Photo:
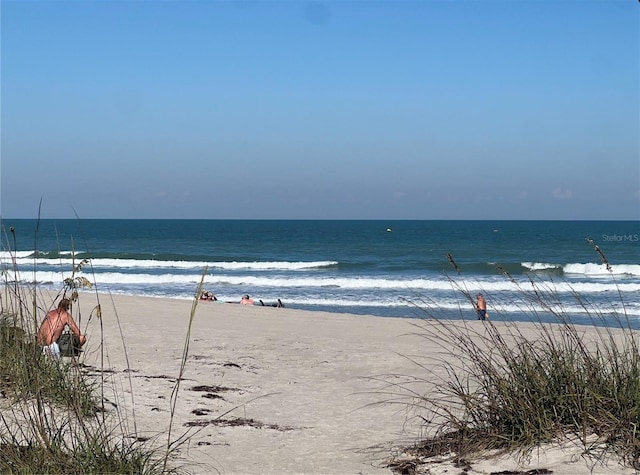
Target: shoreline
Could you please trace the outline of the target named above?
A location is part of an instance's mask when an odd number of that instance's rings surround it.
[[[272,307],[233,305],[222,302],[198,301],[193,319],[185,368],[179,387],[171,435],[172,442],[188,433],[188,443],[181,446],[172,464],[196,473],[343,474],[347,473],[390,474],[387,463],[421,435],[420,419],[410,406],[411,398],[393,386],[413,376],[423,381],[411,389],[428,392],[430,375],[420,363],[437,372],[433,356],[442,350],[419,334],[416,319],[345,314]],[[171,414],[171,396],[179,376],[193,300],[82,293],[73,318],[80,311],[80,326],[89,339],[80,360],[95,374],[105,378],[106,407],[111,414],[121,413],[125,431],[166,446]],[[527,469],[548,468],[555,474],[628,473],[617,466],[592,472],[585,461],[575,455],[580,446],[571,451],[551,449],[533,455]],[[473,462],[470,474],[522,468],[515,459]],[[94,307],[100,299],[102,322],[97,318]],[[434,472],[449,466],[444,462],[429,467]],[[481,321],[465,322],[481,329]]]

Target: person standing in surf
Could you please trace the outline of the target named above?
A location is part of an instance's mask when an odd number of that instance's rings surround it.
[[[486,301],[481,293],[478,293],[476,297],[477,299],[476,303],[474,304],[478,318],[478,320],[485,320],[489,318],[487,311],[487,306]]]

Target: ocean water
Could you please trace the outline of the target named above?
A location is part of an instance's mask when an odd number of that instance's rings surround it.
[[[192,300],[203,275],[205,288],[215,293],[220,302],[236,302],[246,293],[268,305],[280,299],[287,307],[388,317],[432,317],[476,319],[468,294],[484,293],[492,320],[554,320],[554,312],[570,316],[575,323],[617,325],[621,319],[640,329],[640,222],[636,221],[372,221],[286,220],[32,220],[3,218],[0,264],[5,283],[19,281],[21,285],[60,290],[66,278],[82,275],[94,284],[94,291]],[[73,266],[83,259],[89,259],[80,274],[72,274]],[[593,240],[611,266],[609,271],[588,238]]]

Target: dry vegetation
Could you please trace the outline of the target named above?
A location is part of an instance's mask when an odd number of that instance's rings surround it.
[[[563,310],[555,291],[548,283],[531,280],[528,287],[519,289],[529,302],[536,337],[525,336],[516,322],[485,321],[478,325],[454,324],[436,319],[435,312],[427,311],[427,318],[416,323],[419,334],[442,349],[441,356],[433,356],[431,363],[423,366],[428,373],[420,382],[410,378],[390,388],[392,396],[407,397],[424,422],[426,438],[406,451],[416,457],[410,463],[392,464],[396,471],[409,473],[430,457],[448,454],[461,462],[480,452],[490,450],[519,453],[524,459],[536,447],[565,440],[577,441],[582,448],[581,452],[596,465],[612,458],[633,469],[640,469],[640,358],[637,333],[631,328],[622,301],[621,312],[605,315],[581,300],[577,293],[572,296],[588,312],[595,331],[593,338],[585,338],[584,326],[573,324],[570,314]],[[426,395],[414,393],[414,383],[427,381],[436,387]],[[544,324],[539,316],[541,309],[551,314],[556,322]],[[612,268],[600,248],[589,239],[607,269]],[[465,288],[456,287],[471,303],[472,297]],[[455,270],[460,271],[452,256],[447,256]],[[512,277],[498,266],[498,270],[517,285]]]

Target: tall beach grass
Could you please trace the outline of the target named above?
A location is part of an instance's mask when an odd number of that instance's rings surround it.
[[[131,422],[118,405],[105,398],[105,386],[109,384],[104,376],[104,341],[101,322],[102,310],[98,295],[98,305],[90,310],[87,321],[83,322],[81,289],[91,291],[91,282],[79,272],[91,264],[88,259],[73,264],[70,277],[61,281],[61,288],[57,295],[41,291],[36,284],[21,284],[17,266],[12,258],[13,263],[0,269],[3,279],[0,295],[0,473],[34,474],[111,473],[154,474],[180,472],[170,464],[174,451],[189,440],[189,433],[183,433],[162,443],[159,438],[138,437],[135,419]],[[94,317],[100,320],[101,335],[89,343],[101,356],[102,367],[90,371],[83,363],[83,356],[55,359],[44,355],[35,338],[41,318],[63,296],[72,299],[71,312],[81,329]],[[2,227],[3,247],[11,254],[16,249],[17,239],[15,229]],[[195,294],[189,324],[190,329],[198,300],[199,288]],[[124,402],[126,398],[111,386],[109,394],[116,393],[119,401]],[[175,409],[179,378],[171,402]],[[189,330],[186,332],[185,355],[188,351]],[[37,226],[33,246],[37,251]],[[183,374],[185,358],[179,372]],[[37,264],[34,256],[34,276]],[[126,353],[126,344],[121,346]]]
[[[640,471],[640,358],[637,332],[631,329],[620,294],[620,310],[603,312],[573,292],[572,298],[589,314],[592,326],[573,324],[570,312],[564,310],[553,284],[533,278],[517,288],[530,304],[525,310],[531,315],[533,323],[524,324],[510,321],[500,313],[500,302],[487,297],[491,305],[491,318],[485,321],[473,320],[447,321],[438,319],[437,302],[423,302],[424,318],[415,323],[416,333],[441,349],[436,354],[411,358],[426,370],[423,378],[398,377],[383,379],[391,383],[386,387],[387,401],[409,405],[413,416],[422,419],[423,433],[420,442],[406,449],[404,462],[393,461],[391,465],[397,472],[410,473],[419,465],[434,457],[446,456],[460,463],[482,452],[512,453],[524,463],[535,449],[550,444],[571,443],[591,467],[612,462]],[[450,282],[468,305],[473,305],[473,294],[453,277]],[[587,239],[608,270],[612,269],[604,253],[591,239]],[[496,270],[518,287],[516,280],[497,265]],[[553,315],[554,323],[544,323],[540,317],[542,312]],[[457,275],[463,272],[452,256],[447,256]],[[430,388],[426,394],[419,390],[426,385]]]

